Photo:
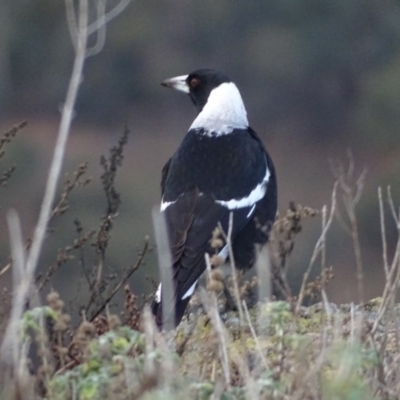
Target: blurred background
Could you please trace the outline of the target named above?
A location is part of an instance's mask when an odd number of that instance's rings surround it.
[[[187,2],[174,0],[166,2],[132,2],[125,11],[108,25],[105,46],[101,53],[87,60],[68,147],[64,173],[72,174],[82,162],[88,162],[92,183],[71,193],[71,210],[53,221],[40,262],[43,271],[56,260],[59,249],[71,244],[76,234],[73,220],[79,218],[85,230],[96,228],[106,206],[100,180],[100,156],[117,142],[126,122],[131,131],[122,167],[117,176],[116,188],[121,194],[122,203],[118,217],[115,221],[104,268],[117,273],[133,263],[146,234],[154,244],[150,209],[160,201],[159,185],[162,167],[177,147],[197,113],[187,96],[161,88],[160,82],[166,78],[189,73],[198,68],[215,68],[225,72],[235,81],[241,91],[252,127],[258,132],[273,158],[278,172],[280,213],[284,213],[290,201],[318,209],[330,204],[334,178],[329,160],[341,158],[345,163],[348,148],[353,152],[356,177],[366,168],[367,174],[363,194],[357,208],[367,299],[381,293],[384,280],[377,188],[391,185],[395,203],[400,204],[400,167],[400,4],[393,0],[265,0],[261,2],[235,2],[207,0]],[[25,240],[31,236],[39,211],[60,117],[60,106],[64,100],[74,55],[66,21],[64,2],[51,0],[0,1],[0,129],[4,131],[22,119],[29,122],[7,148],[0,165],[3,170],[15,164],[16,170],[6,187],[0,187],[0,258],[2,267],[10,260],[5,212],[12,207],[20,213]],[[336,220],[327,237],[327,264],[334,266],[335,278],[329,285],[329,298],[337,302],[356,301],[355,261],[351,238]],[[295,283],[307,267],[321,229],[321,218],[305,220],[290,261],[290,272]],[[76,257],[56,272],[52,286],[66,296],[77,296],[80,267]],[[150,254],[145,265],[129,282],[136,293],[149,293],[152,287],[144,275],[158,277],[156,256]],[[394,223],[388,212],[387,229],[390,259],[397,236]],[[97,264],[97,256],[88,248],[86,256],[87,263]]]

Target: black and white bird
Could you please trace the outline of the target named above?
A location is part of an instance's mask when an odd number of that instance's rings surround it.
[[[256,257],[255,244],[265,244],[268,240],[268,235],[275,218],[277,209],[277,184],[274,166],[268,153],[255,131],[249,127],[246,110],[237,86],[223,73],[209,69],[199,69],[190,74],[165,80],[162,85],[188,94],[199,112],[179,147],[163,168],[161,185],[162,193],[161,211],[165,217],[172,261],[172,273],[175,305],[168,305],[173,312],[167,318],[172,319],[172,326],[178,326],[199,279],[206,268],[205,253],[214,254],[210,241],[214,230],[220,223],[224,232],[228,232],[230,213],[233,213],[232,234],[232,247],[236,269],[246,270],[254,264]],[[160,330],[163,325],[163,302],[165,296],[161,283],[151,307]],[[218,255],[228,263],[229,252],[225,243]]]

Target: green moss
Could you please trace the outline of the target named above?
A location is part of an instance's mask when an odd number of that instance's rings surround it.
[[[306,316],[300,316],[297,321],[297,329],[298,333],[303,334],[314,332],[320,332],[321,328],[327,317],[325,313],[317,311],[319,312],[311,313]]]
[[[337,399],[366,400],[374,398],[369,386],[366,381],[365,376],[372,372],[374,366],[378,365],[378,357],[375,350],[366,347],[366,345],[357,340],[348,341],[342,340],[336,342],[331,346],[327,355],[327,367],[324,371],[322,377],[322,391],[324,399]]]
[[[372,299],[365,303],[364,308],[367,311],[373,311],[377,312],[379,309],[382,303],[383,298],[381,297],[377,297],[373,299]]]
[[[370,400],[377,389],[375,377],[379,366],[378,357],[370,341],[348,333],[355,331],[350,313],[356,306],[338,307],[331,305],[332,315],[328,317],[323,306],[319,304],[302,309],[297,319],[292,312],[290,304],[284,301],[259,305],[249,311],[251,324],[256,336],[252,333],[246,319],[243,326],[238,325],[238,315],[234,311],[224,315],[226,334],[225,340],[231,384],[227,387],[222,362],[221,340],[211,321],[204,315],[197,319],[184,321],[176,332],[174,340],[170,342],[171,336],[166,335],[159,347],[157,339],[152,350],[148,351],[144,334],[124,327],[113,330],[91,341],[87,346],[83,362],[71,370],[53,377],[48,387],[48,400],[67,400],[75,398],[85,400],[101,400],[111,398],[118,400],[128,400],[136,390],[144,390],[143,400],[218,399],[245,399],[249,396],[270,399],[290,399],[292,394],[300,398],[311,398],[317,392],[322,400],[329,399]],[[364,309],[366,325],[374,315],[379,304],[379,298],[362,306],[358,306],[356,313]],[[165,351],[165,338],[172,347],[186,343],[182,356]],[[397,351],[394,340],[388,335],[385,351]],[[150,370],[154,373],[151,379],[147,376]]]

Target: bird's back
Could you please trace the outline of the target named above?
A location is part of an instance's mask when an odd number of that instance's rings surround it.
[[[200,193],[212,195],[218,200],[227,200],[245,197],[262,179],[265,174],[265,152],[261,144],[250,135],[247,130],[235,130],[231,134],[217,137],[208,136],[192,130],[186,134],[183,141],[171,160],[163,194],[165,201],[172,201],[187,190],[197,188]]]

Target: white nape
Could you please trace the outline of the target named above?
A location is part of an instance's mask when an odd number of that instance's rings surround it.
[[[267,184],[269,180],[270,174],[269,170],[267,165],[266,169],[266,173],[261,183],[260,183],[252,190],[248,196],[240,199],[234,199],[226,201],[222,200],[216,200],[215,202],[221,205],[226,207],[230,210],[247,207],[253,206],[260,200],[264,197],[267,189]],[[249,216],[252,211],[252,209],[248,215]]]
[[[198,280],[197,279],[194,283],[182,297],[181,300],[183,300],[189,297],[193,294],[197,284]]]
[[[246,129],[248,126],[247,114],[239,91],[233,82],[223,83],[212,90],[204,107],[192,124],[190,129],[203,129],[206,135],[211,135],[212,133],[217,136],[231,133],[235,129]]]

